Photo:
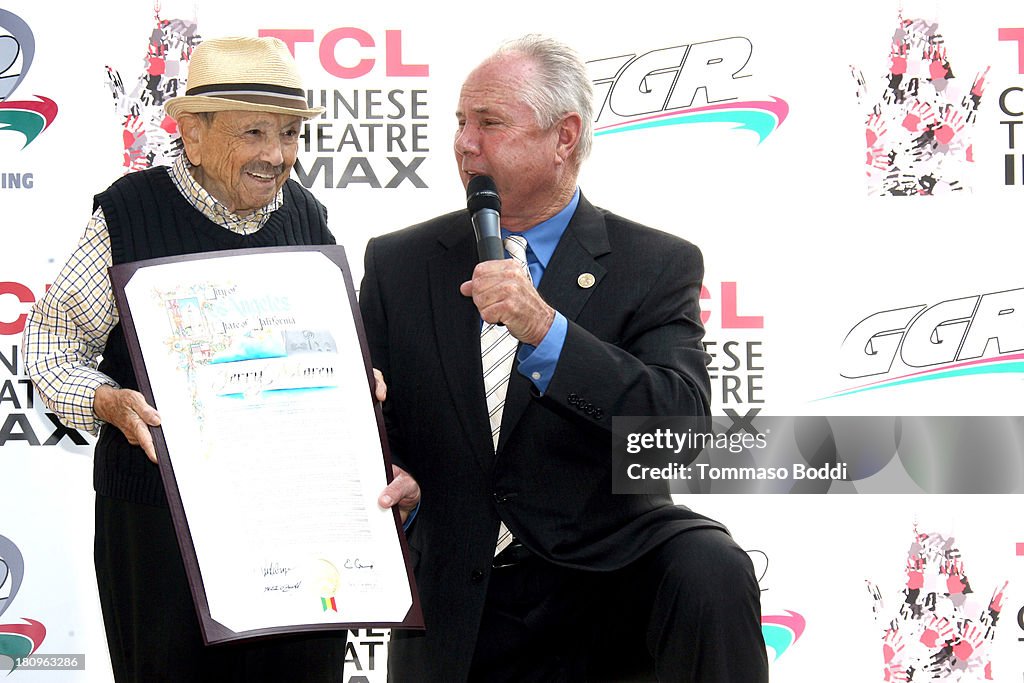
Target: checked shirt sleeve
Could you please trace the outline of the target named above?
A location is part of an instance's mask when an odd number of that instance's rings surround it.
[[[113,380],[97,370],[98,359],[118,318],[107,270],[111,263],[111,252],[106,220],[100,208],[92,216],[76,249],[48,291],[32,308],[26,323],[23,339],[23,354],[26,371],[44,402],[67,426],[97,434],[101,423],[93,412],[95,390],[102,384],[118,386]]]

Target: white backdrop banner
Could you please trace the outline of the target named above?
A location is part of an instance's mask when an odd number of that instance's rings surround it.
[[[172,159],[176,127],[160,109],[187,71],[187,50],[208,36],[275,35],[288,43],[304,75],[310,103],[327,110],[305,126],[294,176],[328,206],[331,229],[349,253],[357,283],[366,240],[465,205],[452,151],[458,90],[467,72],[507,37],[544,32],[575,46],[588,62],[595,86],[595,145],[579,182],[590,200],[610,210],[683,237],[701,246],[707,263],[702,303],[716,414],[741,427],[759,416],[1020,416],[1024,391],[1024,233],[1018,228],[1024,178],[1024,6],[1002,0],[874,0],[854,5],[788,0],[677,7],[646,0],[615,7],[527,0],[485,12],[455,3],[263,3],[164,1],[158,7],[108,0],[64,5],[5,0],[0,15],[0,668],[13,681],[108,681],[110,674],[92,567],[91,436],[63,427],[32,392],[19,350],[26,312],[44,292],[82,235],[95,195],[123,173]],[[1024,677],[1024,524],[1018,490],[1024,480],[1021,444],[1007,441],[998,484],[974,494],[835,495],[679,494],[685,503],[726,523],[759,565],[773,681],[1021,681]],[[345,676],[351,681],[384,681],[387,633],[362,631],[350,644]],[[60,672],[13,667],[13,657],[32,653],[68,666]],[[950,473],[978,467],[969,439],[957,439]]]

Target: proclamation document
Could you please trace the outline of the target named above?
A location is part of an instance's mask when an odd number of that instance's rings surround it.
[[[391,466],[380,410],[372,395],[373,379],[349,269],[341,245],[224,251],[123,264],[110,269],[116,299],[141,391],[162,416],[162,427],[151,429],[178,538],[207,643],[292,632],[377,626],[422,628],[422,617],[397,513],[379,508],[377,498],[390,479]]]

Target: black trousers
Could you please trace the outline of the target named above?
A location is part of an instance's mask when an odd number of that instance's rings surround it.
[[[260,682],[305,681],[312,683],[342,683],[346,647],[346,632],[269,639],[241,644],[204,646],[196,613],[167,508],[137,504],[97,495],[94,557],[103,618],[114,676],[118,683]]]
[[[690,683],[767,683],[768,661],[761,631],[759,589],[749,557],[726,533],[712,529],[700,529],[680,534],[624,569],[603,574],[561,568],[534,556],[515,566],[493,570],[470,678],[474,681],[502,682],[652,681]]]

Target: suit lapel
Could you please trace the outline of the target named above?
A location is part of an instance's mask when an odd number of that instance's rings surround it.
[[[589,298],[600,284],[607,271],[596,259],[611,251],[603,215],[581,195],[578,206],[545,271],[538,291],[545,300],[568,320],[575,321]],[[514,368],[510,380],[499,438],[499,450],[503,447],[531,400],[532,382]],[[588,288],[580,284],[580,277],[586,274],[593,276],[594,284]]]
[[[489,470],[493,461],[493,448],[484,394],[480,353],[480,320],[479,313],[471,300],[459,293],[459,286],[471,277],[477,258],[472,227],[467,219],[460,220],[439,238],[445,250],[431,259],[428,266],[430,295],[437,346],[440,350],[440,360],[450,396],[463,429],[482,467]]]

